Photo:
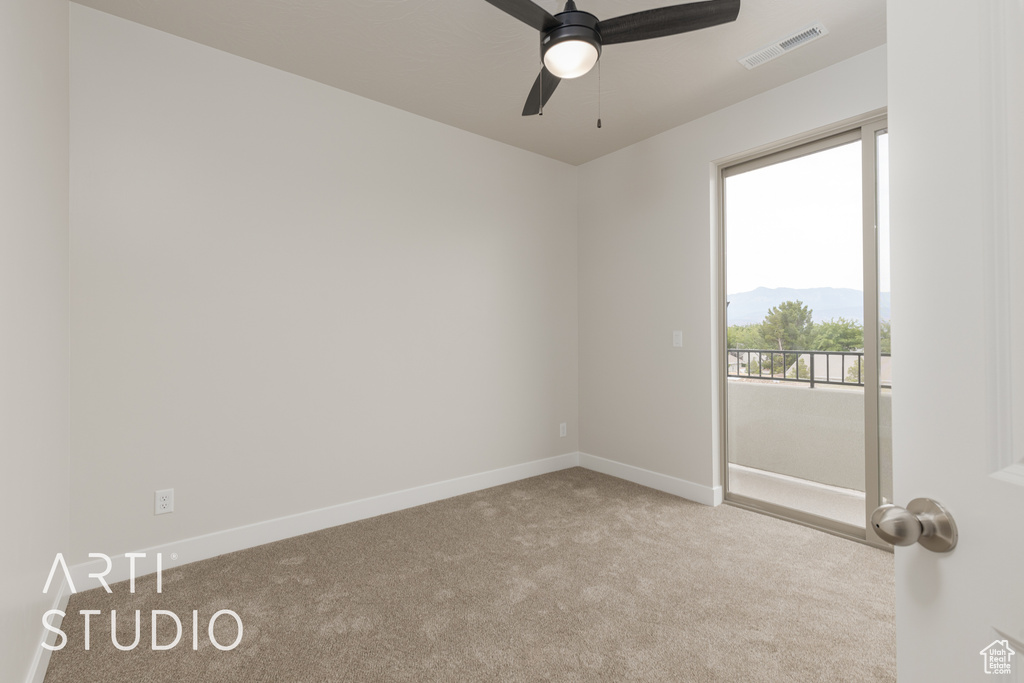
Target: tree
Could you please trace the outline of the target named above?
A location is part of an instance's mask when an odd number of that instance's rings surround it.
[[[804,357],[797,357],[797,361],[791,364],[786,376],[790,378],[801,379],[810,379],[810,372],[808,367],[803,358]]]
[[[847,370],[846,377],[846,382],[855,384],[864,382],[863,372],[864,372],[860,358],[858,356]]]
[[[799,300],[784,302],[777,306],[770,309],[759,327],[759,331],[763,339],[773,348],[780,350],[800,350],[808,348],[813,327],[811,310]]]
[[[885,320],[880,322],[880,354],[891,354],[891,321]],[[859,357],[848,369],[846,375],[846,382],[851,383],[863,383],[865,379],[863,375],[864,371],[862,361]]]
[[[731,349],[761,349],[765,347],[765,342],[760,333],[759,324],[750,324],[748,325],[733,325],[728,327],[727,332],[727,347]]]
[[[813,328],[812,313],[801,301],[787,301],[770,309],[763,320],[757,327],[765,345],[761,348],[782,351],[807,350]],[[795,354],[775,354],[773,359],[769,361],[770,356],[766,354],[761,358],[763,370],[771,374],[780,374],[785,372],[789,365],[797,361]]]
[[[883,320],[880,324],[880,352],[883,354],[891,354],[891,320]]]
[[[813,326],[813,339],[810,348],[814,350],[823,351],[848,352],[863,348],[863,326],[859,323],[841,317],[822,323],[818,323]]]

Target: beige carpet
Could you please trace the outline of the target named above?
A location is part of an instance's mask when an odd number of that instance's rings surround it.
[[[895,681],[893,555],[786,522],[727,506],[710,508],[596,473],[576,468],[207,560],[165,572],[163,594],[156,594],[152,576],[141,581],[134,596],[121,584],[109,595],[97,590],[72,596],[65,624],[69,644],[51,657],[46,683],[80,682],[515,681]],[[149,618],[151,609],[170,609],[184,620],[182,643],[167,652],[151,652]],[[214,611],[236,610],[245,626],[238,648],[224,653],[210,645],[205,626]],[[141,644],[131,652],[118,651],[110,643],[110,609],[118,610],[118,638],[123,645],[134,640],[134,609],[142,610]],[[103,610],[92,618],[90,651],[83,650],[81,609]],[[220,618],[215,636],[225,646],[236,637],[233,620]],[[169,643],[175,631],[170,618],[159,621],[158,642]],[[191,610],[200,611],[199,650],[192,651]]]

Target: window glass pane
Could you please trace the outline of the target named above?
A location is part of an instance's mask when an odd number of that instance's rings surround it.
[[[727,443],[729,492],[863,527],[865,515],[865,492],[863,352],[864,306],[861,144],[859,140],[724,178],[726,240],[728,380],[727,391]]]
[[[892,485],[892,360],[891,353],[890,266],[889,183],[889,151],[887,131],[881,131],[876,138],[876,177],[879,298],[879,349],[880,353],[879,376],[879,454],[880,504],[893,502]]]

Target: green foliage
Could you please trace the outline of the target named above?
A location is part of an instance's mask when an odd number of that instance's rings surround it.
[[[810,371],[802,356],[798,358],[797,363],[792,363],[789,370],[786,375],[787,377],[797,379],[810,379]]]
[[[885,320],[880,322],[880,352],[883,354],[891,354],[891,320]]]
[[[747,325],[734,325],[727,328],[727,347],[731,349],[760,349],[764,348],[765,342],[760,333],[760,324],[751,324]]]
[[[727,347],[731,349],[749,349],[791,351],[854,352],[864,348],[863,325],[841,317],[820,323],[813,323],[812,312],[800,300],[784,302],[770,309],[761,323],[730,326],[727,330]],[[754,376],[769,377],[773,375],[804,379],[811,377],[808,365],[803,359],[787,353],[784,361],[782,354],[776,353],[773,364],[768,353],[751,355],[749,359],[749,373]],[[880,353],[891,354],[891,322],[886,320],[880,322]],[[858,378],[858,367],[855,363],[846,373],[846,381],[852,383],[863,381],[863,367]],[[744,353],[739,358],[746,364],[749,358]],[[823,356],[816,361],[826,362]]]
[[[758,326],[760,334],[770,347],[782,350],[807,349],[810,343],[813,330],[812,313],[800,300],[784,302],[768,311],[762,323]]]
[[[864,381],[863,373],[864,371],[859,357],[850,367],[847,371],[846,376],[846,382],[853,383],[858,383]]]
[[[729,359],[729,372],[741,375],[745,375],[748,373],[755,376],[759,374],[760,370],[759,358],[760,354],[756,353],[747,354],[741,351],[737,353],[730,352]]]
[[[793,368],[800,354],[793,352],[782,353],[778,352],[772,354],[766,352],[759,354],[751,355],[751,374],[756,374],[760,371],[765,377],[778,376],[794,377]],[[809,378],[810,374],[805,365],[801,362],[800,377]]]
[[[822,323],[813,324],[813,338],[810,349],[821,351],[848,352],[863,348],[863,328],[861,324],[844,318],[838,318]]]

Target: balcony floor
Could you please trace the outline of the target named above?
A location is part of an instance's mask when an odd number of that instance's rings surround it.
[[[788,507],[860,527],[865,527],[865,493],[858,491],[832,486],[735,464],[729,464],[729,489],[732,493]]]

